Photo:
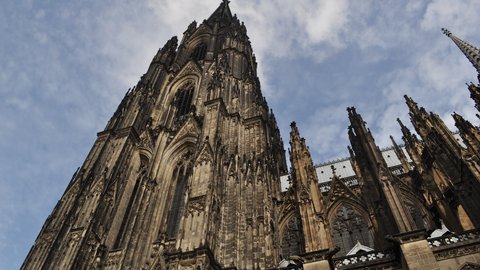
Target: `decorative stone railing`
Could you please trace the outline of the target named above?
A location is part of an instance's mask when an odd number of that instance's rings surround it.
[[[352,267],[369,266],[381,264],[389,264],[393,262],[396,262],[396,258],[395,253],[391,250],[386,250],[384,251],[373,251],[352,255],[336,258],[333,259],[334,263],[336,269],[348,268]]]
[[[429,245],[432,250],[437,261],[460,257],[480,252],[480,229],[472,230],[457,234],[452,234],[434,238],[427,239]]]
[[[428,239],[429,246],[432,248],[442,247],[445,246],[457,244],[461,244],[463,242],[469,242],[473,240],[480,240],[480,229],[474,229],[476,230],[472,230],[457,234],[452,234],[438,237],[434,238]]]
[[[354,176],[350,177],[342,178],[341,181],[345,183],[348,187],[354,187],[358,185],[358,181],[356,177]],[[328,182],[324,182],[319,184],[320,189],[322,193],[328,192],[330,189],[331,183],[333,182],[329,181]]]

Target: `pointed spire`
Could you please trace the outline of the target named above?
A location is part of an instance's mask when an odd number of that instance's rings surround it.
[[[290,158],[293,170],[292,175],[298,180],[304,181],[304,184],[307,184],[307,180],[316,179],[317,178],[316,173],[311,156],[310,152],[305,142],[304,138],[300,137],[299,131],[297,127],[295,122],[291,122],[290,143]]]
[[[471,82],[468,86],[468,90],[470,91],[470,97],[474,100],[475,104],[475,106],[479,112],[480,110],[480,87],[477,86],[472,83]]]
[[[405,100],[408,107],[409,107],[410,111],[416,111],[418,110],[418,106],[416,102],[410,97],[406,95],[404,95]]]
[[[398,146],[398,145],[394,139],[390,134],[390,138],[394,147],[394,151],[397,156],[399,159],[405,172],[407,172],[410,170],[410,166],[408,162],[407,158],[400,146]]]
[[[405,100],[409,110],[410,119],[417,133],[417,135],[418,133],[423,140],[426,136],[430,127],[430,116],[427,112],[423,107],[418,107],[417,103],[410,97],[406,95],[404,95]]]
[[[207,20],[209,22],[214,22],[224,20],[226,19],[228,21],[232,19],[233,17],[230,9],[229,6],[230,1],[226,0],[222,0],[222,2],[220,5]]]
[[[478,155],[480,154],[480,133],[478,129],[467,120],[466,120],[460,115],[455,112],[452,115],[455,121],[455,125],[458,129],[461,136],[467,148],[473,150],[474,153]]]
[[[347,107],[348,117],[351,124],[349,127],[349,133],[354,132],[354,134],[365,133],[368,137],[369,131],[365,126],[366,122],[363,119],[361,115],[357,113],[355,107],[351,106],[353,107]]]
[[[452,115],[455,121],[455,125],[459,130],[461,132],[465,130],[466,128],[470,128],[474,126],[470,123],[470,122],[466,120],[459,114],[455,112]]]
[[[178,46],[178,38],[175,36],[172,37],[172,38],[167,41],[163,47],[159,49],[156,55],[153,60],[154,61],[161,61],[166,62],[168,57],[174,55]]]
[[[290,139],[290,143],[295,140],[299,140],[300,138],[299,131],[296,125],[296,123],[294,120],[292,123],[291,121],[290,127],[291,125]]]
[[[305,252],[312,252],[328,248],[332,245],[332,241],[325,227],[325,223],[321,220],[314,218],[325,213],[323,198],[318,182],[317,173],[307,146],[306,146],[304,138],[301,138],[295,122],[291,123],[290,141],[291,153],[290,153],[292,185],[292,189],[294,193],[299,213],[302,218],[302,228],[304,232],[304,244]]]
[[[410,97],[406,95],[404,95],[405,100],[410,112],[411,117],[413,113],[414,116],[422,116],[429,115],[423,107],[418,107],[418,104]]]
[[[412,135],[410,131],[403,123],[399,118],[397,118],[397,122],[398,122],[401,128],[402,133],[404,137],[411,137]]]
[[[361,115],[357,113],[354,107],[349,107],[347,109],[351,125],[349,126],[348,131],[349,140],[353,150],[355,159],[359,164],[369,164],[369,169],[365,168],[375,175],[378,180],[380,178],[377,177],[381,170],[381,168],[386,170],[387,166],[386,162],[381,153],[381,152],[375,142],[370,130],[366,127],[366,123],[363,119]]]
[[[463,53],[472,64],[474,66],[478,73],[478,78],[480,83],[480,49],[479,49],[472,45],[462,40],[456,36],[451,33],[448,29],[442,28],[443,33],[447,36],[452,39],[452,40]]]
[[[421,155],[423,148],[422,144],[420,142],[417,137],[413,134],[411,132],[402,122],[399,118],[397,118],[397,122],[399,123],[403,135],[402,138],[405,144],[405,147],[410,157],[414,163],[417,168],[420,168],[421,164]]]

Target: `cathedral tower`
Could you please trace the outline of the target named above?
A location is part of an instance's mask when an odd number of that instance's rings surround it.
[[[276,214],[274,206],[280,195],[279,175],[287,173],[284,150],[275,118],[262,95],[256,71],[256,62],[245,27],[230,10],[226,0],[220,5],[209,18],[199,25],[195,22],[190,23],[179,44],[176,36],[169,40],[158,52],[137,85],[128,91],[104,130],[100,133],[84,163],[73,177],[64,194],[45,223],[21,269],[218,269],[233,266],[243,269],[271,268],[278,262],[279,252],[276,234]]]

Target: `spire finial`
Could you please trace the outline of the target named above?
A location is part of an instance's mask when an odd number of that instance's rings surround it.
[[[398,147],[398,146],[392,135],[389,136],[391,141],[394,146],[394,147]]]
[[[408,107],[410,111],[410,112],[414,113],[418,111],[419,107],[418,109],[418,104],[410,97],[406,95],[404,95],[404,98]]]
[[[404,126],[401,120],[399,119],[401,118],[398,118],[396,119],[400,126],[403,127],[404,127]]]
[[[441,28],[442,32],[447,36],[450,37],[452,33],[447,29],[445,28]]]

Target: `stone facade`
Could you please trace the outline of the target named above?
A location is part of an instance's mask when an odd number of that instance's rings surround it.
[[[348,133],[351,143],[349,165],[353,174],[347,178],[337,174],[337,163],[330,164],[332,175],[328,181],[321,183],[305,141],[294,123],[290,134],[290,185],[282,192],[280,178],[288,174],[283,143],[274,116],[261,92],[256,70],[257,64],[244,26],[229,9],[228,1],[224,0],[209,18],[199,25],[195,21],[189,25],[180,43],[175,36],[161,48],[136,86],[129,90],[93,146],[84,163],[73,176],[64,194],[45,223],[21,269],[293,269],[478,269],[480,261],[480,195],[480,130],[457,114],[453,116],[464,144],[459,143],[440,118],[420,107],[409,97],[405,97],[418,138],[399,121],[405,144],[401,147],[392,140],[393,152],[399,163],[393,169],[376,144],[360,114],[352,107],[347,109],[350,122]],[[475,48],[445,30],[476,68],[479,60]],[[439,228],[442,220],[450,233],[429,239],[427,233]],[[472,84],[468,87],[479,109],[479,87]]]

